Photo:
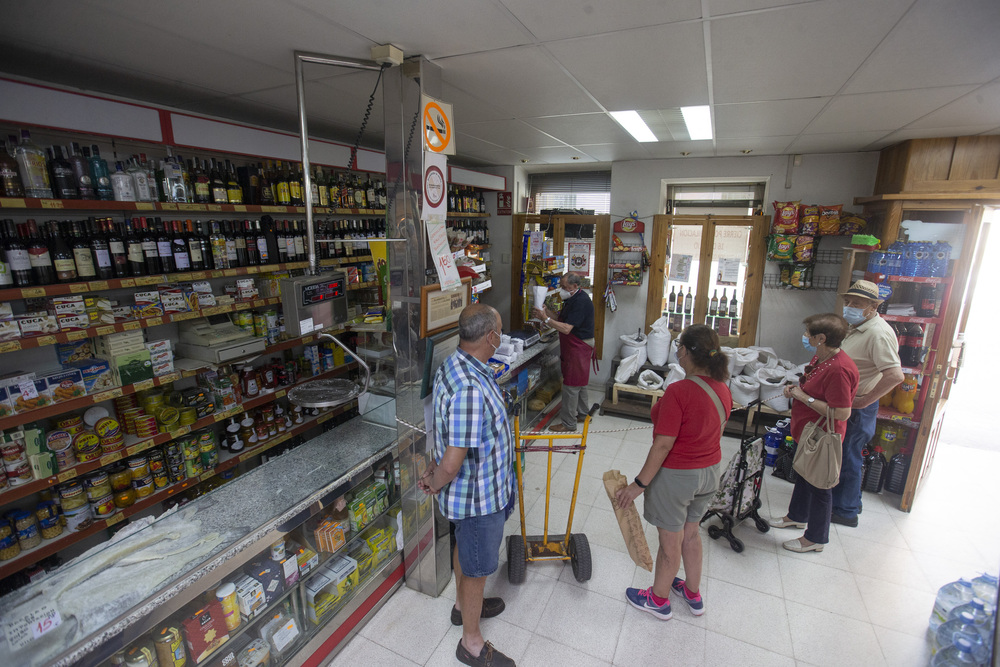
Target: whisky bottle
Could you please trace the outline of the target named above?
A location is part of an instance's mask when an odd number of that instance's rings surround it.
[[[26,197],[52,198],[53,194],[44,151],[31,141],[29,130],[21,130],[21,139],[15,150],[15,158],[18,164],[24,190]]]

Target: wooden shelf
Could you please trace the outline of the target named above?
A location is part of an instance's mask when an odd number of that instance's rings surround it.
[[[230,305],[217,306],[174,314],[91,327],[86,329],[39,336],[22,338],[0,343],[0,353],[69,342],[119,332],[144,329],[170,322],[177,322],[219,314],[276,305],[281,302],[280,296],[261,299],[237,302]]]
[[[877,417],[879,419],[891,421],[914,429],[919,428],[920,422],[913,419],[914,414],[906,414],[900,413],[892,409],[884,407],[879,407]]]
[[[62,550],[73,544],[113,526],[127,518],[153,506],[184,490],[195,487],[214,476],[287,441],[347,410],[354,406],[356,401],[352,401],[311,419],[252,448],[230,455],[211,470],[207,470],[199,476],[181,480],[159,490],[128,507],[119,510],[109,518],[95,521],[85,529],[69,533],[65,532],[54,539],[44,540],[35,548],[25,551],[13,559],[0,562],[0,579],[5,578]]]
[[[304,214],[307,210],[302,206],[232,204],[210,204],[159,202],[137,202],[61,199],[15,198],[0,198],[0,209],[23,209],[82,211],[175,212],[180,213],[193,212]],[[377,209],[336,208],[314,206],[313,212],[324,215],[384,215],[386,211]]]
[[[460,212],[447,212],[447,219],[481,218],[489,218],[490,214],[486,213]]]
[[[171,431],[163,432],[149,438],[141,439],[130,435],[126,436],[126,446],[119,450],[105,455],[96,460],[78,464],[74,467],[47,478],[12,487],[0,494],[0,507],[4,506],[48,488],[94,471],[124,458],[132,456],[201,428],[207,427],[285,396],[288,390],[298,385],[318,379],[336,377],[356,367],[356,362],[350,362],[314,376],[301,379],[296,383],[250,399],[232,408],[205,417],[190,425],[177,428]]]
[[[78,294],[116,289],[140,287],[180,281],[194,281],[237,276],[276,271],[303,269],[308,268],[308,262],[296,262],[292,263],[273,264],[226,269],[160,274],[127,278],[71,283],[62,283],[36,287],[0,289],[0,301],[7,301],[17,299]]]
[[[349,257],[337,258],[322,259],[318,261],[318,266],[325,267],[338,266],[356,263],[364,263],[373,262],[373,257],[369,254],[364,255],[358,255]],[[308,266],[307,262],[303,268]]]

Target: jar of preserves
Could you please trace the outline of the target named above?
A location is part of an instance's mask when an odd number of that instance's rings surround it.
[[[179,628],[172,626],[166,626],[153,635],[156,654],[160,667],[183,667],[186,663],[186,651]]]
[[[158,663],[156,657],[152,644],[148,641],[140,641],[125,652],[125,667],[157,667]]]
[[[51,539],[58,536],[63,532],[63,528],[60,518],[58,508],[54,502],[50,500],[39,502],[35,513],[39,523],[39,529],[43,539]]]
[[[141,479],[149,475],[149,467],[148,458],[145,456],[136,456],[128,459],[128,465],[130,469],[133,481]]]
[[[239,424],[239,435],[241,440],[246,444],[251,444],[251,439],[255,436],[253,419],[249,417],[245,417]]]
[[[117,492],[127,489],[131,489],[132,474],[130,468],[123,464],[118,464],[108,474],[109,480],[113,491]]]
[[[102,471],[99,471],[85,478],[85,483],[88,500],[92,503],[111,494],[112,490],[108,474]]]
[[[59,490],[60,502],[63,512],[81,507],[87,505],[87,497],[82,486],[79,482],[73,481],[61,486]]]
[[[114,502],[117,508],[121,509],[129,507],[135,503],[136,497],[136,491],[130,486],[126,489],[118,490],[114,492],[113,497]]]
[[[30,549],[41,543],[41,536],[39,530],[37,516],[33,513],[18,509],[6,513],[5,518],[12,524],[20,546],[22,550]]]
[[[0,521],[0,561],[9,560],[19,555],[22,550],[18,542],[17,537],[10,523],[5,521]]]

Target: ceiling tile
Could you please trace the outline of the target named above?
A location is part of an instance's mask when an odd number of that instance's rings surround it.
[[[765,9],[779,8],[786,5],[793,4],[804,4],[793,0],[705,0],[709,13],[710,17],[717,17],[729,14],[750,12]],[[804,2],[815,1],[822,1],[820,0],[804,0]]]
[[[934,0],[917,0],[912,8],[851,80],[845,92],[867,92],[952,85],[969,83],[980,84],[995,79],[1000,71],[1000,41],[996,38],[1000,25],[1000,3],[995,0],[962,0],[961,4]]]
[[[629,141],[634,141],[626,131],[606,114],[602,113],[593,113],[521,119],[527,124],[568,144],[591,143],[611,143]]]
[[[885,136],[887,132],[866,131],[868,132],[853,132],[803,135],[797,138],[785,151],[790,154],[807,153],[839,153],[860,151],[873,142]]]
[[[377,44],[391,43],[401,48],[406,56],[421,54],[430,60],[457,54],[485,51],[530,43],[534,41],[530,33],[501,6],[491,0],[428,0],[402,5],[395,0],[290,0],[298,7],[310,10],[318,17],[326,17]]]
[[[795,135],[787,136],[761,137],[756,138],[716,139],[716,155],[722,156],[727,155],[742,155],[742,150],[748,149],[752,150],[752,155],[781,155],[787,153],[786,149],[795,138]]]
[[[709,100],[702,25],[698,23],[684,23],[637,29],[606,35],[550,43],[545,46],[561,64],[609,111],[631,109],[641,110],[707,104]]]
[[[538,40],[545,41],[613,32],[620,30],[701,18],[701,0],[674,0],[667,2],[660,0],[631,0],[627,3],[617,2],[595,2],[591,0],[546,0],[542,3],[535,0],[500,0],[511,12]]]
[[[488,151],[476,152],[469,153],[469,157],[487,164],[496,165],[519,165],[526,162],[530,163],[530,159],[518,152],[500,148],[496,148]],[[463,159],[465,155],[463,152]]]
[[[995,125],[1000,124],[1000,83],[994,83],[983,86],[945,106],[917,119],[908,126],[912,128],[925,128],[984,124]]]
[[[540,148],[528,148],[517,151],[524,154],[534,163],[564,164],[571,163],[598,162],[598,160],[588,154],[575,149],[571,147],[544,147]]]
[[[718,104],[714,107],[715,125],[715,136],[721,138],[762,137],[794,135],[802,131],[831,98],[825,97],[735,104]]]
[[[971,91],[973,86],[952,86],[952,87],[836,96],[807,128],[808,134],[846,132],[860,130],[892,130],[907,124]]]
[[[463,123],[461,133],[501,146],[514,149],[561,146],[561,142],[533,128],[518,120],[500,120],[477,123]]]
[[[586,93],[540,48],[531,46],[441,59],[434,62],[442,67],[442,80],[495,108],[517,117],[542,116],[599,111],[600,109]]]
[[[746,102],[835,95],[913,0],[828,0],[823,2],[794,5],[777,10],[711,21],[713,83],[715,103]]]
[[[606,144],[578,144],[574,147],[586,153],[595,159],[602,162],[609,162],[627,160],[636,160],[649,159],[650,155],[643,144],[630,139],[626,142]]]
[[[689,152],[691,157],[707,157],[715,155],[715,149],[712,141],[676,141],[672,142],[666,142],[648,143],[643,146],[652,158],[677,158],[682,157],[681,153],[685,152]]]
[[[473,122],[491,120],[511,119],[511,114],[485,101],[479,99],[459,89],[448,83],[442,83],[442,101],[452,104],[455,123],[459,125],[463,122]]]

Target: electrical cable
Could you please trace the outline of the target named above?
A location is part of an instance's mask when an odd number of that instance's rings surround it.
[[[350,159],[348,166],[349,170],[356,168],[356,155],[374,104],[375,96],[379,86],[384,70],[389,67],[389,63],[383,63],[380,68],[376,82],[369,98],[366,110],[354,145],[351,150]]]

